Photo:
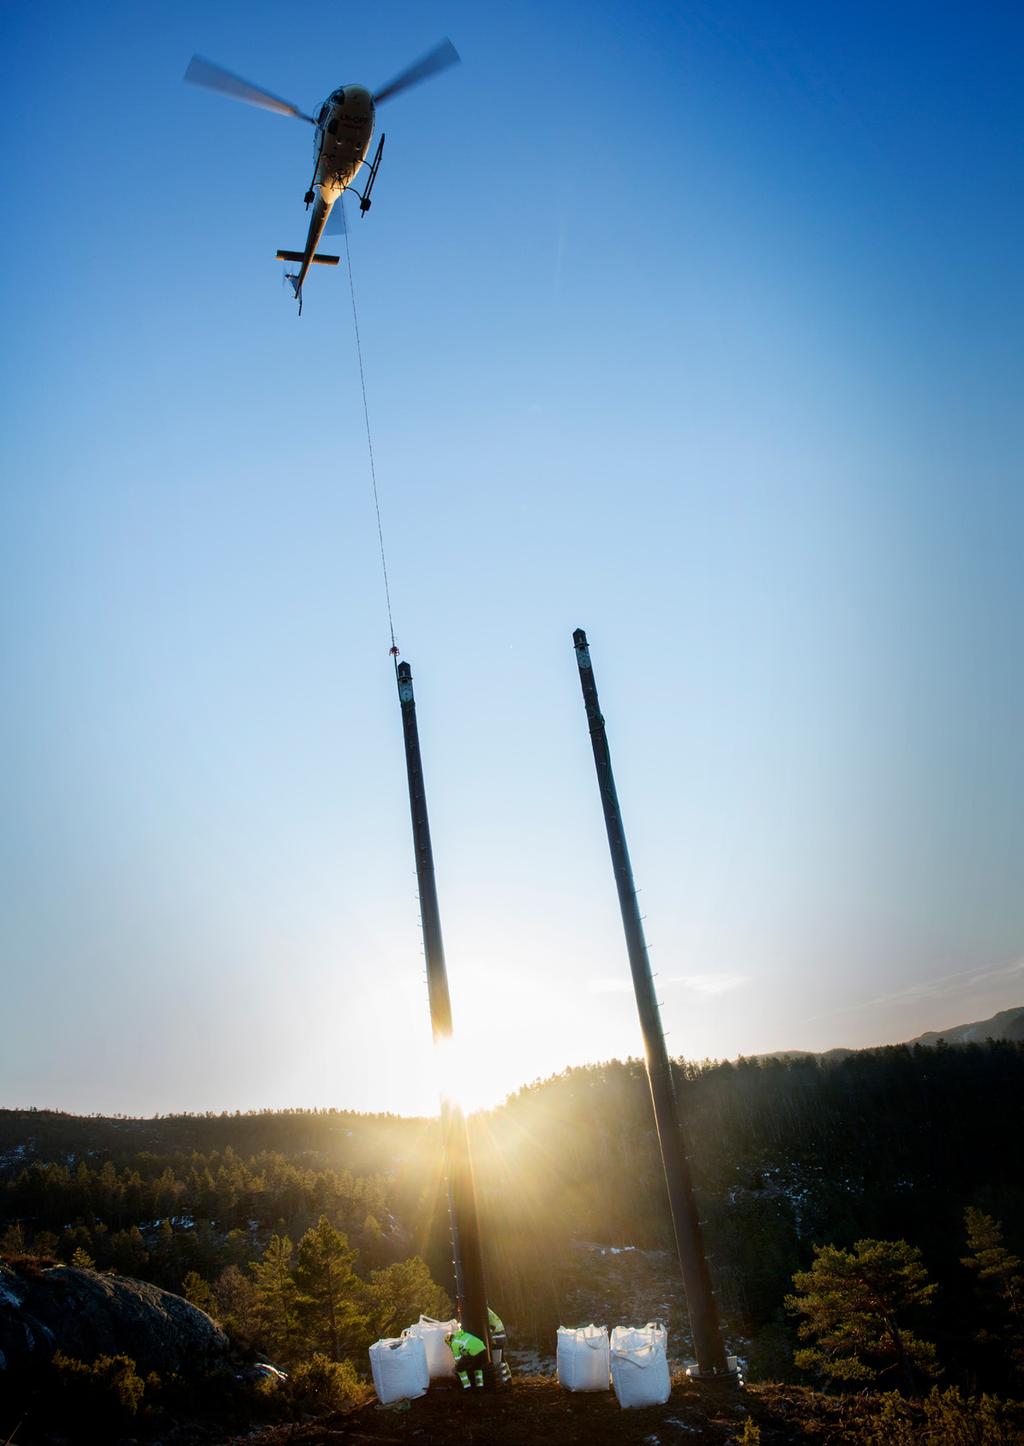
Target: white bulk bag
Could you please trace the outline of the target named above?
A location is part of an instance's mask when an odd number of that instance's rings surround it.
[[[401,1337],[379,1340],[370,1346],[369,1351],[371,1369],[375,1391],[381,1403],[386,1405],[399,1400],[416,1398],[424,1394],[429,1387],[429,1375],[423,1339],[404,1333]]]
[[[649,1323],[643,1327],[616,1326],[612,1331],[610,1346],[612,1383],[621,1408],[633,1408],[664,1404],[669,1398],[671,1389],[667,1355],[667,1330],[663,1324]]]
[[[607,1327],[592,1325],[578,1329],[559,1327],[557,1334],[557,1350],[556,1354],[557,1374],[560,1385],[573,1392],[609,1390],[609,1341]]]
[[[445,1335],[458,1331],[459,1325],[458,1320],[442,1321],[421,1314],[418,1322],[408,1328],[406,1334],[420,1338],[424,1345],[429,1377],[432,1380],[449,1376],[454,1373],[455,1361],[450,1347],[445,1340]]]

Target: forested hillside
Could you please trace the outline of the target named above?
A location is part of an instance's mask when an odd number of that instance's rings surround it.
[[[735,1334],[752,1340],[755,1359],[764,1348],[776,1370],[792,1328],[782,1307],[794,1271],[808,1264],[814,1243],[850,1245],[861,1237],[904,1239],[919,1247],[940,1289],[933,1322],[952,1370],[974,1371],[972,1278],[959,1261],[964,1252],[964,1210],[972,1204],[1003,1223],[1012,1246],[1024,1247],[1024,1047],[1018,1042],[962,1047],[893,1047],[823,1063],[812,1058],[679,1066],[677,1082],[719,1304]],[[568,1287],[557,1267],[573,1238],[669,1249],[671,1241],[642,1065],[634,1062],[572,1071],[522,1092],[499,1112],[480,1121],[476,1160],[494,1228],[490,1244],[500,1263],[492,1275],[520,1316],[550,1331]]]
[[[8,1257],[27,1251],[136,1276],[189,1296],[224,1323],[237,1340],[292,1365],[318,1349],[363,1366],[367,1341],[452,1293],[437,1122],[329,1111],[169,1117],[147,1120],[79,1118],[46,1111],[0,1111],[0,1235]],[[1024,1323],[969,1257],[965,1209],[994,1224],[1006,1260],[1024,1249],[1024,1043],[992,1042],[983,1045],[886,1048],[827,1062],[810,1058],[677,1065],[677,1083],[720,1307],[734,1344],[749,1361],[753,1377],[794,1378],[795,1319],[785,1305],[795,1272],[809,1268],[815,1245],[850,1247],[863,1238],[905,1242],[919,1252],[935,1292],[917,1325],[935,1345],[944,1380],[963,1388],[1018,1389],[1013,1340],[1024,1344]],[[617,1319],[626,1309],[671,1315],[673,1355],[686,1356],[685,1318],[675,1281],[665,1200],[643,1066],[632,1061],[575,1069],[522,1090],[501,1108],[473,1117],[472,1130],[491,1293],[518,1344],[551,1353],[556,1327],[596,1300]],[[331,1343],[308,1304],[311,1261],[319,1250],[340,1264],[347,1326]]]

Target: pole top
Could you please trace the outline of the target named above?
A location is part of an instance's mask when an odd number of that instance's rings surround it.
[[[573,633],[573,641],[574,645],[577,649],[587,647],[587,639],[585,631],[581,628],[577,628]]]
[[[396,677],[400,702],[404,705],[414,703],[411,666],[408,662],[403,661],[396,666]]]

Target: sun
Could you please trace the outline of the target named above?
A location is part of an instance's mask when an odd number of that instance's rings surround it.
[[[434,1057],[438,1104],[445,1101],[457,1106],[465,1116],[492,1107],[504,1099],[507,1091],[488,1068],[489,1050],[486,1041],[479,1037],[453,1035],[435,1042]]]

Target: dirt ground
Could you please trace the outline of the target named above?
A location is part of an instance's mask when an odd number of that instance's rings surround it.
[[[742,1441],[747,1417],[760,1427],[761,1446],[784,1446],[788,1442],[839,1443],[849,1439],[847,1432],[865,1409],[857,1399],[828,1397],[799,1387],[764,1386],[747,1388],[732,1397],[717,1398],[680,1375],[673,1378],[673,1394],[665,1406],[623,1412],[612,1392],[572,1394],[562,1390],[551,1376],[517,1377],[507,1390],[493,1394],[435,1388],[402,1410],[370,1404],[352,1412],[301,1425],[276,1428],[245,1439],[248,1446],[428,1446],[680,1446],[684,1443],[706,1443],[715,1446]]]

